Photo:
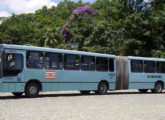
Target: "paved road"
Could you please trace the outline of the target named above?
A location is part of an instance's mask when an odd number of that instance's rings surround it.
[[[7,93],[0,93],[0,120],[165,120],[165,91],[161,94],[153,94],[149,93],[145,94],[141,94],[136,91],[128,90],[130,91],[119,91],[111,92],[107,95],[103,95],[103,96],[91,94],[92,95],[85,95],[83,96],[78,93],[80,92],[63,92],[43,93],[37,98],[29,99],[25,97],[20,98],[16,98],[11,95],[13,94]]]

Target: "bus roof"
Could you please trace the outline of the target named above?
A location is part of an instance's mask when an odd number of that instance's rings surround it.
[[[140,57],[132,56],[128,56],[128,59],[131,60],[142,60],[155,61],[165,61],[165,59],[164,58],[160,58],[148,57]]]
[[[60,49],[52,48],[38,47],[30,45],[22,45],[8,44],[0,44],[1,45],[5,48],[11,49],[24,50],[38,51],[51,52],[64,53],[71,54],[75,54],[84,55],[93,56],[106,57],[115,58],[115,55],[105,54],[97,53],[87,52],[72,50],[68,50]]]

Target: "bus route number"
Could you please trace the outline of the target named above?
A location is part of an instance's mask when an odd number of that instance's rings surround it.
[[[162,78],[162,76],[160,75],[148,75],[147,78]]]

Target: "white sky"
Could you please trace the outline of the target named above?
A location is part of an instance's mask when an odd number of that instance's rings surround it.
[[[64,0],[0,0],[0,17],[5,17],[9,16],[13,13],[17,14],[26,13],[34,13],[35,11],[36,10],[42,8],[44,5],[48,7],[49,9],[52,6],[57,6],[58,3]],[[93,2],[96,0],[83,0],[83,2]],[[79,1],[77,0],[71,0],[77,2]],[[150,0],[145,0],[143,1],[147,2]]]
[[[32,13],[36,10],[42,8],[45,4],[49,9],[51,6],[55,6],[58,4],[56,3],[52,0],[0,0],[0,17],[5,17],[11,15],[11,13],[19,14],[22,13]]]

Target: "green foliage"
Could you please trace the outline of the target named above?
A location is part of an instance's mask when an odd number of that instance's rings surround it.
[[[51,47],[54,48],[71,49],[94,52],[112,54],[121,55],[142,56],[165,57],[165,0],[151,0],[147,3],[142,0],[96,0],[96,2],[92,4],[90,3],[83,3],[81,0],[77,3],[65,0],[58,4],[57,7],[48,8],[45,6],[41,9],[32,14],[27,14],[13,15],[0,24],[0,43],[19,44],[31,44],[37,46]],[[60,32],[63,25],[67,23],[72,15],[73,10],[80,6],[84,6],[89,5],[93,7],[93,9],[99,13],[97,16],[88,15],[88,16],[82,19],[81,15],[78,15],[74,21],[67,27],[67,32],[69,36],[69,41],[66,43]]]

